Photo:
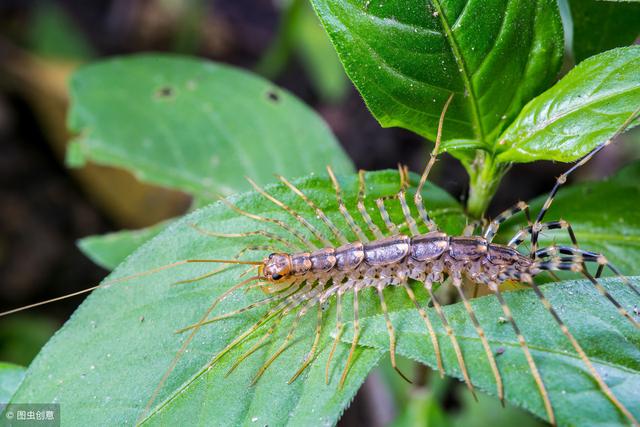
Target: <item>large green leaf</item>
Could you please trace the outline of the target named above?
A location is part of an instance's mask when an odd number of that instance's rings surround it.
[[[212,300],[239,281],[238,275],[244,268],[235,268],[196,283],[172,285],[176,280],[192,278],[211,270],[213,265],[193,263],[100,288],[91,295],[45,347],[30,367],[23,383],[14,398],[15,402],[54,402],[63,405],[66,425],[131,424],[137,419],[185,336],[172,332],[198,320]],[[262,347],[227,378],[223,375],[240,352],[256,342],[257,338],[245,344],[187,386],[181,387],[218,352],[259,317],[260,309],[202,328],[161,391],[147,420],[153,424],[231,425],[259,423],[263,425],[325,425],[334,423],[381,354],[378,350],[360,348],[344,389],[337,386],[349,347],[340,343],[335,356],[329,385],[324,384],[324,368],[332,338],[334,310],[329,307],[316,363],[290,386],[286,383],[310,348],[315,324],[315,309],[304,317],[293,345],[276,361],[255,386],[250,385],[251,379],[266,359],[281,343],[288,329],[285,325],[278,329],[278,339]],[[190,224],[218,232],[233,232],[268,229],[287,238],[292,238],[277,227],[247,219],[218,202],[178,220],[128,258],[109,278],[114,279],[184,259],[229,258],[248,244],[265,243],[264,239],[256,236],[246,239],[216,238],[199,233]],[[448,232],[459,232],[465,221],[460,205],[443,191],[429,185],[424,196],[436,221]],[[311,177],[296,182],[305,193],[316,202],[350,239],[354,238],[337,209],[333,188],[326,177]],[[367,174],[368,207],[377,223],[381,222],[371,198],[397,192],[399,183],[397,171]],[[299,229],[292,217],[255,193],[246,193],[230,198],[240,207],[255,213],[281,219]],[[321,230],[328,231],[306,204],[282,184],[266,189],[298,211]],[[216,313],[226,313],[265,296],[259,289],[246,293],[239,291],[217,308]],[[353,208],[357,189],[357,176],[349,176],[341,180],[347,205]],[[361,301],[361,314],[368,317],[380,311],[375,296],[365,292]],[[389,304],[393,310],[408,308],[411,303],[401,294],[389,288]],[[392,218],[399,223],[402,215],[397,203],[388,203]],[[245,255],[257,260],[269,251]],[[350,307],[349,298],[345,298],[344,307]],[[345,320],[352,317],[345,309]]]
[[[500,137],[500,153],[497,158],[499,162],[528,162],[545,159],[568,162],[577,159],[612,136],[640,105],[640,45],[611,50],[587,59],[577,66],[554,86],[527,104],[518,117]]]
[[[6,403],[10,400],[12,395],[14,394],[24,377],[26,369],[24,367],[4,362],[0,362],[0,403]]]
[[[250,176],[259,183],[271,182],[275,173],[299,176],[322,171],[328,163],[340,172],[352,171],[353,167],[324,122],[311,110],[290,94],[265,80],[241,70],[208,61],[168,55],[147,54],[109,60],[83,68],[75,74],[71,82],[71,107],[68,127],[79,134],[72,152],[96,163],[125,168],[144,181],[179,190],[207,200],[214,200],[217,194],[227,195],[250,187],[243,176]]]
[[[639,274],[638,262],[640,255],[640,193],[640,162],[635,162],[610,179],[599,182],[586,182],[560,189],[546,217],[547,221],[563,219],[571,224],[580,245],[583,249],[602,253],[625,274]],[[554,243],[572,244],[566,231],[546,231],[541,236],[541,245]],[[500,236],[504,242],[509,239],[526,223],[521,215],[520,220],[505,225]],[[538,213],[548,196],[544,195],[531,202],[532,213]]]
[[[550,397],[558,424],[563,425],[621,425],[629,423],[600,390],[560,329],[531,290],[504,292],[504,297],[527,340]],[[638,418],[640,414],[637,392],[640,388],[640,335],[627,319],[619,315],[611,303],[602,297],[588,281],[567,281],[543,286],[543,291],[581,344],[592,362],[618,398]],[[472,305],[494,353],[503,379],[506,399],[546,419],[544,406],[516,337],[509,323],[501,320],[502,311],[495,297],[483,297],[473,300]],[[479,338],[463,306],[459,303],[445,307],[445,313],[461,346],[472,381],[476,387],[490,394],[496,395],[495,381]],[[423,320],[414,309],[392,313],[392,322],[398,330],[398,353],[434,367],[436,360]],[[388,349],[389,339],[383,315],[367,320],[360,343],[379,349]],[[442,351],[444,367],[449,375],[461,377],[452,346],[434,310],[429,308],[428,313],[436,329]],[[618,301],[631,312],[638,301],[638,297],[617,279],[606,279],[605,285]],[[342,339],[348,342],[352,333],[349,329]],[[640,285],[640,277],[633,277],[632,281],[636,286]]]
[[[569,0],[573,25],[573,52],[577,63],[588,57],[606,50],[632,44],[640,34],[640,4],[635,4],[628,2],[610,2],[598,0]]]
[[[180,190],[193,195],[200,206],[215,200],[217,194],[229,194],[249,188],[245,175],[261,183],[270,182],[274,172],[295,176],[324,171],[325,165],[331,165],[339,172],[352,171],[353,167],[322,119],[293,96],[265,80],[240,70],[206,61],[166,55],[139,55],[97,63],[82,69],[74,75],[71,85],[70,129],[80,134],[69,150],[70,164],[81,164],[86,160],[127,169],[144,181]],[[79,242],[80,249],[101,266],[113,268],[142,243],[162,228],[157,226],[144,230],[89,237]]]
[[[360,92],[374,115],[383,126],[401,126],[431,139],[435,137],[438,119],[445,100],[453,91],[457,94],[447,115],[444,130],[445,139],[465,139],[467,148],[483,146],[490,150],[496,136],[515,117],[526,102],[546,88],[556,76],[563,51],[562,27],[556,2],[551,0],[528,1],[496,0],[477,2],[461,0],[410,0],[311,0],[335,46],[348,74]]]

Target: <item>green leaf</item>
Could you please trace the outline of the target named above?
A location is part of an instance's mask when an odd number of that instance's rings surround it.
[[[215,298],[240,281],[238,276],[247,266],[239,266],[198,282],[174,285],[177,280],[194,278],[217,267],[211,264],[192,263],[100,288],[92,293],[65,325],[43,349],[29,369],[26,378],[14,398],[15,402],[56,402],[65,407],[66,424],[131,424],[136,421],[185,337],[174,333],[177,329],[196,322]],[[202,328],[162,389],[147,420],[152,424],[204,424],[315,425],[334,424],[371,368],[376,364],[383,352],[359,347],[345,386],[339,389],[338,382],[350,347],[339,343],[330,372],[330,383],[325,385],[324,371],[334,325],[335,309],[328,307],[317,359],[292,385],[286,384],[311,347],[315,322],[315,308],[303,317],[293,343],[253,387],[249,384],[259,368],[282,342],[292,316],[288,316],[277,331],[277,338],[262,347],[227,378],[223,375],[241,353],[257,342],[257,336],[223,358],[210,370],[179,392],[182,386],[217,353],[260,317],[260,308]],[[116,269],[109,279],[120,278],[184,259],[230,258],[247,245],[270,243],[259,235],[244,239],[214,237],[200,233],[190,225],[217,232],[228,233],[267,229],[295,243],[295,239],[276,226],[242,217],[219,201],[178,220],[138,250]],[[355,238],[337,208],[334,190],[325,176],[304,178],[293,182],[322,208],[350,240]],[[466,220],[458,203],[442,190],[429,184],[424,195],[433,218],[448,232],[459,232]],[[367,173],[367,206],[378,224],[382,221],[375,211],[374,197],[396,193],[399,187],[398,172]],[[239,207],[257,214],[280,219],[297,229],[302,229],[287,213],[255,193],[246,193],[230,198]],[[305,203],[282,184],[265,189],[302,214],[325,234],[328,230]],[[254,301],[266,298],[263,292],[255,288],[247,292],[239,291],[216,307],[214,314],[227,313]],[[358,187],[357,176],[350,175],[341,179],[345,200],[350,209],[354,206]],[[361,313],[367,317],[379,312],[376,294],[366,293],[361,300]],[[395,310],[411,306],[404,295],[389,288],[389,306]],[[393,219],[399,223],[402,213],[397,203],[389,202],[387,207]],[[244,259],[260,259],[271,251],[247,253]],[[349,298],[344,297],[345,319],[351,319]],[[354,214],[362,228],[366,224]]]
[[[632,44],[640,34],[640,5],[627,2],[609,2],[597,0],[569,0],[573,24],[573,51],[577,63],[590,56],[614,48]]]
[[[26,369],[23,367],[9,363],[4,362],[0,362],[0,403],[7,403],[15,392],[24,377]]]
[[[640,105],[640,46],[615,49],[587,59],[573,69],[554,86],[527,104],[518,117],[500,137],[500,153],[496,159],[500,162],[530,162],[536,160],[554,160],[567,162],[577,159],[611,137]]]
[[[567,425],[628,424],[626,420],[600,390],[560,329],[531,290],[504,292],[504,297],[526,338],[549,394],[558,424]],[[588,281],[566,281],[542,286],[543,291],[582,346],[592,362],[618,398],[636,417],[640,417],[640,408],[637,404],[637,391],[640,387],[640,336],[628,320],[618,314],[613,305],[599,294]],[[503,380],[506,400],[546,419],[544,406],[516,337],[509,323],[499,320],[503,313],[495,297],[484,297],[472,300],[472,305],[494,353],[501,353],[496,359]],[[495,381],[479,339],[462,303],[445,306],[445,314],[454,330],[463,352],[472,381],[478,389],[496,396]],[[398,353],[434,367],[436,360],[423,320],[414,309],[392,313],[391,320],[398,332]],[[389,339],[383,315],[367,320],[360,343],[380,350],[389,348]],[[429,308],[428,313],[436,329],[447,374],[461,378],[460,371],[450,342],[434,310]],[[638,297],[617,279],[603,280],[604,285],[624,307],[631,311]],[[342,339],[349,342],[352,332],[349,328]],[[632,281],[636,286],[640,285],[640,277],[633,277]]]
[[[116,232],[86,237],[78,240],[77,245],[82,252],[96,264],[107,269],[112,270],[139,247],[144,243],[155,236],[167,226],[168,222],[164,222],[138,230],[124,230]]]
[[[586,182],[560,189],[546,216],[547,220],[564,219],[570,223],[581,248],[605,254],[609,260],[625,274],[638,273],[638,265],[637,261],[640,257],[640,194],[640,162],[635,162],[608,180],[597,182]],[[541,244],[546,246],[554,242],[571,245],[571,241],[566,231],[545,231],[540,238]],[[500,236],[505,242],[527,223],[524,219],[503,226]],[[531,202],[531,211],[538,213],[548,196],[544,195]]]
[[[558,72],[563,51],[562,26],[556,2],[551,0],[532,2],[501,0],[470,2],[454,0],[425,2],[416,0],[312,0],[318,14],[335,46],[349,76],[359,90],[373,114],[384,127],[403,127],[434,140],[439,116],[446,99],[454,91],[456,96],[445,120],[444,139],[462,139],[475,140],[475,147],[490,149],[496,136],[513,119],[528,100],[548,87]]]
[[[243,176],[250,176],[259,183],[271,182],[275,172],[295,176],[322,171],[328,163],[339,172],[352,172],[353,167],[324,122],[311,110],[290,94],[267,81],[241,70],[207,61],[169,55],[146,54],[109,60],[85,67],[75,74],[71,83],[71,108],[68,127],[79,134],[73,153],[77,164],[79,153],[95,163],[124,168],[135,174],[140,180],[183,191],[205,200],[214,200],[217,194],[227,195],[249,187]]]

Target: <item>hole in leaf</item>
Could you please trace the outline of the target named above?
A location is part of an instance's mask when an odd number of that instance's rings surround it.
[[[267,99],[273,102],[279,102],[280,98],[279,94],[277,93],[273,90],[269,90],[267,93]]]
[[[169,98],[173,96],[174,95],[174,91],[172,87],[168,86],[165,86],[160,88],[157,92],[157,96],[160,98]]]

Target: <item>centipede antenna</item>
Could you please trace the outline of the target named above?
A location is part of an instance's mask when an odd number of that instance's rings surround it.
[[[326,215],[322,209],[321,209],[299,189],[293,184],[284,177],[280,175],[276,175],[278,179],[282,182],[288,187],[304,201],[310,208],[314,210],[318,218],[329,228],[332,233],[341,244],[345,244],[350,243],[346,237],[335,225]]]
[[[433,150],[430,155],[430,159],[425,168],[422,175],[414,197],[414,202],[418,210],[420,218],[430,231],[437,231],[438,227],[429,216],[423,203],[422,192],[424,186],[428,178],[429,173],[436,161],[437,156],[439,152],[441,142],[444,119],[449,106],[455,94],[451,93],[442,110],[439,121],[436,139]]]
[[[296,211],[284,203],[268,193],[249,178],[246,178],[255,190],[268,200],[284,210],[288,213],[304,227],[311,232],[311,234],[325,246],[332,246],[332,242],[329,240],[314,226]]]
[[[597,383],[600,389],[612,403],[616,407],[625,415],[629,421],[635,425],[640,425],[631,412],[621,403],[608,386],[593,365],[583,349],[570,331],[539,287],[530,277],[522,277],[523,281],[530,285],[538,298],[559,326],[561,330],[574,348],[580,358],[590,372],[592,377]]]
[[[405,289],[408,296],[418,311],[420,315],[423,319],[427,328],[436,357],[437,366],[440,377],[444,379],[444,371],[441,352],[437,338],[433,327],[431,321],[428,316],[426,312],[418,302],[413,291],[409,285],[405,281],[403,285]]]
[[[466,366],[462,352],[454,332],[444,314],[442,307],[432,289],[432,283],[429,281],[425,281],[424,286],[427,291],[428,292],[434,307],[437,313],[440,318],[446,333],[451,341],[458,363],[465,382],[475,400],[478,401],[473,384],[471,382]]]
[[[392,366],[401,377],[409,383],[413,383],[408,377],[404,375],[398,367],[396,361],[396,337],[394,328],[390,320],[387,304],[386,304],[383,293],[383,286],[375,286],[379,297],[381,309],[383,313],[389,337],[390,355],[391,362]]]
[[[193,330],[185,340],[176,354],[158,384],[155,388],[149,400],[145,406],[136,423],[137,425],[146,415],[155,401],[166,381],[175,368],[178,362],[193,339],[200,328],[199,326],[193,328]],[[258,280],[260,276],[254,276],[243,281],[235,285],[214,300],[205,312],[198,323],[204,323],[206,320],[217,305],[221,301],[234,291],[254,280]],[[195,381],[195,378],[188,383]]]
[[[526,341],[514,319],[510,309],[503,297],[497,284],[493,283],[489,285],[489,289],[493,292],[501,306],[502,310],[512,327],[527,361],[530,370],[536,384],[547,414],[549,423],[553,425],[556,424],[554,411],[547,391],[537,366],[532,356]]]
[[[569,175],[589,161],[593,157],[604,148],[612,143],[614,139],[624,132],[627,128],[640,114],[640,107],[638,107],[625,121],[616,131],[613,135],[603,143],[597,146],[583,157],[565,172],[558,177],[551,191],[542,208],[538,214],[532,228],[532,232],[531,239],[532,247],[531,251],[532,255],[536,252],[538,243],[539,227],[546,213],[549,209],[558,191],[559,187],[565,183]]]
[[[452,283],[457,290],[460,296],[464,306],[474,326],[484,348],[488,361],[496,382],[497,395],[503,406],[504,406],[504,390],[503,383],[500,372],[499,372],[496,361],[484,331],[480,324],[468,299],[465,295],[462,286],[462,282],[460,277],[452,276]]]
[[[347,208],[342,197],[342,191],[338,181],[333,171],[330,166],[327,166],[327,171],[331,180],[333,184],[339,209],[344,218],[351,229],[357,237],[359,241],[365,243],[369,241],[367,236],[357,224]]]

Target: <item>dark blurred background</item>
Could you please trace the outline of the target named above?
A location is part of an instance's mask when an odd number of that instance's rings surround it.
[[[432,144],[403,129],[382,129],[366,108],[361,98],[347,78],[325,34],[306,1],[250,0],[140,0],[70,0],[50,1],[0,0],[0,310],[11,308],[81,289],[96,283],[108,273],[91,262],[76,247],[77,238],[127,228],[138,228],[180,213],[188,206],[183,196],[145,186],[140,191],[151,192],[163,201],[151,216],[144,206],[100,194],[95,182],[118,171],[93,166],[72,172],[64,166],[64,147],[70,136],[65,131],[66,80],[78,65],[103,57],[146,51],[174,52],[204,57],[257,72],[297,95],[323,116],[357,167],[373,170],[395,167],[399,161],[420,172]],[[42,345],[82,301],[82,296],[0,321],[0,360],[27,365]],[[514,167],[505,178],[488,214],[492,215],[521,199],[526,200],[548,191],[565,165],[541,162]],[[376,425],[386,424],[399,409],[385,390],[383,373],[372,376],[340,424],[364,423]],[[631,144],[616,144],[607,149],[572,179],[608,176],[635,153],[629,153]],[[434,181],[464,201],[468,177],[458,161],[444,155],[433,174]],[[446,402],[452,408],[460,403]]]

